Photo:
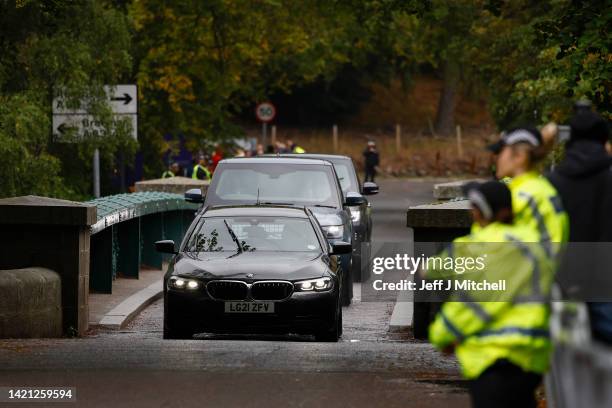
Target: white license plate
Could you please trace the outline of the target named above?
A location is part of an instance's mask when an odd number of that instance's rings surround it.
[[[225,302],[225,313],[274,313],[274,302]]]

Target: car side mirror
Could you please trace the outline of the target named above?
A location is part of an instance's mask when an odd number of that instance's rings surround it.
[[[184,198],[187,202],[196,203],[202,203],[204,202],[204,198],[201,189],[191,189],[184,193]]]
[[[173,254],[177,254],[177,252],[175,248],[175,244],[173,240],[163,240],[155,242],[155,248],[157,252],[164,253]]]
[[[352,245],[349,243],[342,241],[338,241],[340,242],[330,243],[331,249],[330,255],[337,255],[348,254],[352,252]]]
[[[376,183],[372,182],[364,182],[362,190],[363,191],[363,195],[373,195],[378,194],[379,190],[379,186]]]
[[[347,192],[345,200],[345,204],[348,206],[358,206],[362,204],[366,203],[366,199],[360,194],[355,192]]]

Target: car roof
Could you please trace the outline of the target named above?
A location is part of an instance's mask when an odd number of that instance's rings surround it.
[[[290,157],[275,156],[271,155],[269,156],[247,157],[228,158],[220,161],[219,164],[224,163],[252,163],[283,164],[296,164],[319,165],[331,166],[331,164],[327,161],[319,159],[310,159]]]
[[[300,218],[308,218],[308,215],[304,207],[297,206],[277,205],[234,205],[232,206],[217,206],[207,208],[202,215],[204,217],[237,217],[244,216],[248,217],[265,216]]]
[[[353,160],[349,156],[341,155],[328,154],[312,153],[281,153],[280,156],[281,157],[310,159],[329,160],[327,161],[340,160]]]

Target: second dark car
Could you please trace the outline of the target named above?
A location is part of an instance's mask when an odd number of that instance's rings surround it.
[[[367,281],[369,277],[369,270],[367,266],[370,257],[372,233],[372,208],[370,202],[365,196],[378,194],[379,186],[373,182],[367,182],[361,183],[352,159],[348,156],[327,154],[281,154],[280,157],[287,157],[309,159],[324,160],[332,163],[338,178],[344,196],[353,196],[356,203],[348,207],[351,216],[352,230],[352,241],[353,247],[351,271],[352,275],[352,280],[356,282]]]

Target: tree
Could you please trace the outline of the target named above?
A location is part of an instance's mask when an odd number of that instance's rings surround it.
[[[471,31],[474,23],[477,19],[482,7],[482,1],[466,0],[453,1],[435,0],[395,14],[390,28],[395,31],[394,49],[398,58],[402,58],[402,64],[408,69],[414,70],[420,65],[424,64],[433,68],[442,81],[442,85],[434,121],[434,129],[437,134],[447,135],[454,132],[455,124],[454,118],[455,114],[456,96],[461,83],[471,81],[467,52],[472,42]]]
[[[611,100],[612,73],[609,68],[610,60],[610,38],[609,28],[612,24],[612,13],[607,1],[554,1],[532,2],[524,0],[499,2],[498,7],[484,10],[474,33],[474,42],[469,54],[480,80],[488,85],[492,115],[501,127],[508,127],[521,123],[530,122],[539,123],[551,120],[562,121],[569,116],[574,101],[580,98],[590,98],[598,110],[608,118],[612,117]]]
[[[158,0],[136,0],[130,10],[136,31],[138,70],[138,82],[143,95],[142,106],[145,143],[155,147],[148,155],[152,158],[159,155],[164,146],[162,136],[184,134],[192,150],[204,149],[207,142],[232,137],[242,133],[233,120],[243,109],[252,110],[256,102],[267,99],[276,92],[290,92],[295,88],[322,78],[333,78],[346,61],[353,44],[347,40],[347,27],[354,27],[351,15],[334,3],[321,0],[306,2],[261,0],[247,2],[236,0],[189,1],[177,3],[170,3]]]
[[[0,188],[0,196],[7,196],[33,193],[78,199],[90,196],[91,188],[90,166],[93,149],[97,146],[109,167],[113,163],[116,151],[133,152],[136,146],[125,124],[114,122],[103,88],[104,84],[114,84],[130,73],[131,64],[128,22],[126,16],[105,1],[82,0],[78,1],[37,1],[0,2],[0,138],[3,151],[10,160],[3,160],[0,167],[5,177]],[[68,107],[78,107],[82,101],[87,101],[86,108],[103,130],[99,133],[86,135],[79,143],[67,144],[56,143],[51,130],[51,103],[54,97],[62,97]]]

